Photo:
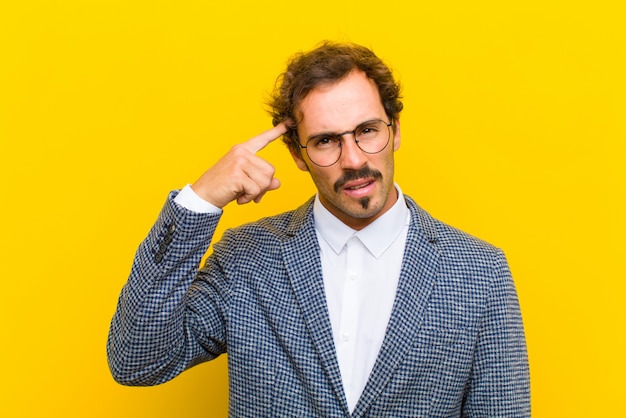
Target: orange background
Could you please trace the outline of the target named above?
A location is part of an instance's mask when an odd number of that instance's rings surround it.
[[[226,416],[227,384],[225,358],[194,368],[168,384],[151,388],[129,388],[116,385],[108,373],[104,344],[118,294],[127,277],[135,249],[155,219],[168,191],[193,181],[231,146],[271,126],[262,102],[289,55],[300,49],[309,49],[323,39],[348,40],[372,47],[396,72],[404,86],[403,141],[397,156],[397,182],[435,216],[505,249],[519,290],[531,361],[533,417],[594,417],[625,416],[625,238],[626,44],[624,3],[620,1],[358,1],[285,2],[129,1],[23,1],[0,4],[0,168],[2,236],[0,255],[2,269],[0,362],[3,375],[0,415],[8,417],[203,417]],[[308,177],[296,168],[282,145],[275,142],[261,153],[275,165],[283,186],[258,205],[229,206],[218,230],[295,207],[315,192]]]

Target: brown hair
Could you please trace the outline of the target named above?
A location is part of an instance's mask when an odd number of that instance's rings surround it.
[[[349,43],[336,43],[325,40],[320,46],[309,52],[295,54],[288,63],[286,70],[277,79],[273,94],[268,101],[270,115],[274,126],[287,119],[297,122],[296,111],[298,106],[310,91],[321,85],[338,82],[354,70],[363,71],[377,85],[383,107],[391,122],[395,124],[403,107],[400,94],[400,85],[394,80],[391,70],[369,49],[360,45]],[[296,129],[289,129],[282,139],[292,151],[300,152]]]

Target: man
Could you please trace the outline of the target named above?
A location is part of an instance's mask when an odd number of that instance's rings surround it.
[[[165,382],[192,366],[227,352],[230,384],[229,416],[238,417],[505,417],[530,416],[528,364],[522,323],[515,289],[502,251],[433,219],[393,183],[394,155],[401,141],[399,88],[388,68],[367,48],[350,44],[325,43],[313,51],[295,56],[282,76],[271,104],[275,127],[235,147],[191,185],[171,194],[154,227],[139,247],[128,283],[124,286],[111,327],[108,344],[109,365],[117,382],[130,385],[151,385]],[[298,209],[227,231],[201,270],[196,269],[213,236],[222,208],[235,199],[239,204],[260,201],[265,193],[280,187],[272,166],[255,153],[282,135],[298,168],[309,172],[319,193]]]

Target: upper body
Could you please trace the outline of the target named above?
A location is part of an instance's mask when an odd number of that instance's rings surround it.
[[[220,214],[190,211],[169,199],[151,232],[139,248],[128,283],[122,292],[109,337],[108,350],[111,369],[116,379],[127,384],[156,384],[172,378],[188,367],[229,352],[230,416],[487,416],[525,416],[529,415],[528,369],[522,323],[514,287],[502,251],[434,220],[394,186],[394,153],[400,147],[399,89],[387,67],[368,49],[352,45],[325,44],[310,53],[297,56],[288,66],[272,103],[275,128],[233,148],[191,186],[194,195],[219,211],[232,200],[240,204],[260,201],[264,194],[280,186],[271,164],[257,156],[255,152],[282,135],[297,166],[310,174],[318,190],[316,204],[308,203],[298,209],[231,230],[215,246],[203,269],[196,269],[211,240]],[[326,256],[322,219],[332,219],[356,233],[368,234],[399,208],[409,215],[393,252],[390,285],[381,293],[380,306],[387,306],[380,318],[367,310],[380,308],[374,294],[360,311],[342,299],[340,286],[332,286],[334,256]],[[360,331],[372,326],[373,343],[345,349],[338,344],[336,324],[349,316]],[[372,372],[354,373],[360,366]]]
[[[169,199],[152,231],[139,249],[131,277],[122,293],[109,338],[109,358],[112,372],[119,382],[132,385],[159,384],[172,378],[190,366],[228,352],[231,416],[351,416],[421,417],[426,416],[529,416],[528,368],[521,317],[513,283],[502,251],[437,221],[406,197],[410,218],[404,260],[393,309],[382,347],[357,406],[350,412],[346,402],[326,304],[311,201],[294,211],[227,231],[197,275],[195,271],[220,215],[192,214]],[[156,262],[162,243],[167,242],[162,260]]]

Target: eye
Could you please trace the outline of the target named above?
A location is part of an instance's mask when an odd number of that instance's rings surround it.
[[[323,135],[318,137],[314,137],[310,139],[307,146],[312,146],[317,149],[323,149],[336,147],[340,141],[337,137],[327,135]]]
[[[379,132],[379,128],[377,124],[365,124],[367,125],[360,126],[357,130],[357,136],[362,139],[372,138],[377,136]]]

